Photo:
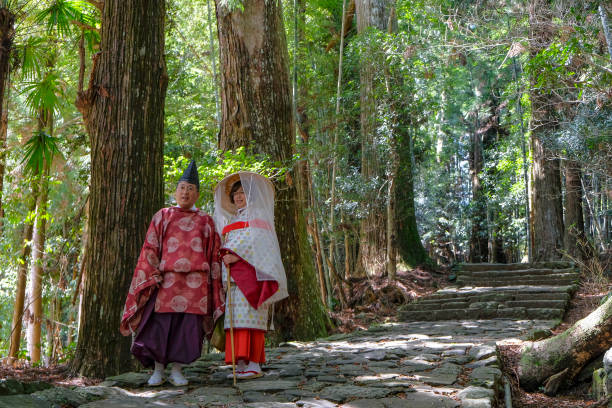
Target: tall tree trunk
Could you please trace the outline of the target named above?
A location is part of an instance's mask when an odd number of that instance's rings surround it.
[[[288,55],[280,1],[252,0],[244,3],[244,12],[237,9],[229,10],[223,2],[216,2],[220,55],[222,119],[220,134],[220,149],[227,150],[244,146],[257,153],[265,154],[273,160],[287,163],[295,151],[294,128],[288,65]],[[293,180],[294,174],[289,173],[278,190],[275,209],[276,229],[287,274],[289,297],[278,305],[276,313],[277,339],[311,339],[325,334],[328,321],[320,296],[313,263],[307,239],[303,210],[296,184]]]
[[[2,228],[4,212],[4,208],[2,204],[2,196],[6,156],[5,152],[6,148],[8,113],[5,95],[7,93],[9,78],[11,53],[13,48],[15,15],[5,6],[0,9],[0,232]]]
[[[488,234],[486,218],[487,211],[486,207],[483,187],[481,181],[481,173],[484,163],[483,157],[482,136],[478,131],[477,126],[472,137],[472,144],[470,154],[470,173],[472,189],[472,200],[471,219],[472,223],[470,239],[470,249],[469,260],[473,263],[488,262]]]
[[[488,262],[488,247],[487,204],[486,206],[484,187],[481,180],[481,173],[484,167],[484,157],[483,134],[480,129],[481,125],[479,115],[479,109],[481,105],[479,104],[473,113],[474,117],[473,131],[471,137],[471,147],[469,155],[469,171],[471,182],[472,191],[471,216],[471,227],[469,261],[473,263]],[[482,85],[477,77],[478,85],[473,86],[475,95],[478,101],[482,100],[483,94]],[[471,70],[469,75],[472,76]]]
[[[362,142],[361,147],[362,160],[361,165],[361,174],[364,184],[368,186],[364,199],[365,211],[365,216],[361,223],[360,242],[360,256],[365,273],[370,276],[383,274],[386,261],[386,228],[385,201],[378,191],[380,186],[372,184],[373,180],[382,180],[384,177],[374,141],[376,130],[376,102],[374,92],[374,78],[379,61],[373,56],[376,45],[372,44],[372,50],[366,49],[361,51],[365,56],[360,65],[360,94],[361,109],[360,118]],[[388,22],[390,0],[356,0],[357,29],[360,34],[371,28],[386,31]]]
[[[582,201],[583,199],[583,194],[581,178],[581,167],[579,162],[569,160],[565,162],[565,183],[566,187],[565,202],[565,227],[566,225],[564,244],[565,242],[565,249],[571,257],[583,260],[589,255],[586,253],[592,251],[585,251],[588,242],[586,238],[584,225]]]
[[[85,124],[91,139],[91,177],[88,228],[89,236],[84,269],[82,301],[77,350],[71,370],[85,376],[98,378],[117,373],[130,366],[130,338],[120,336],[118,326],[133,270],[151,217],[163,204],[163,152],[164,106],[167,78],[164,56],[164,35],[165,1],[129,0],[105,0],[102,15],[100,52],[95,56],[88,90],[78,96],[77,105],[83,114]]]
[[[531,124],[531,142],[533,161],[532,215],[533,219],[533,251],[534,261],[546,261],[560,259],[562,255],[564,230],[563,223],[562,193],[560,171],[560,161],[546,144],[557,126],[554,113],[555,98],[545,89],[538,85],[537,72],[530,74],[531,90],[530,94],[532,111]],[[530,54],[533,58],[549,46],[554,36],[554,29],[550,7],[547,0],[531,0],[529,7],[529,44]]]
[[[417,226],[414,197],[414,170],[413,166],[414,158],[412,147],[412,136],[408,126],[406,126],[406,131],[402,131],[398,136],[397,147],[398,164],[396,184],[402,187],[395,189],[396,216],[397,232],[397,240],[398,252],[402,260],[409,265],[414,266],[427,262],[429,258],[420,238]]]
[[[30,286],[28,292],[29,303],[27,316],[28,320],[27,335],[27,342],[28,354],[32,363],[39,363],[41,356],[41,346],[42,342],[41,335],[42,314],[43,310],[42,299],[42,289],[44,269],[43,265],[44,259],[44,252],[46,233],[47,203],[48,199],[49,185],[48,181],[49,175],[49,165],[45,165],[45,170],[38,178],[39,189],[40,193],[37,200],[32,243],[32,257],[30,271]]]
[[[10,348],[8,356],[11,360],[17,359],[20,346],[21,339],[24,310],[27,276],[27,268],[29,264],[28,260],[31,252],[31,244],[33,232],[33,222],[25,222],[22,247],[19,262],[17,283],[14,307],[12,319]],[[28,208],[28,214],[35,210],[38,199],[38,184],[35,184]]]

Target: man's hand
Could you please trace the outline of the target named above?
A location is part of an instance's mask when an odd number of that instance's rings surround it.
[[[226,267],[233,263],[237,262],[240,258],[237,256],[233,254],[225,254],[222,259],[224,264],[226,265]]]
[[[155,280],[158,287],[163,281],[163,277],[159,274],[154,274],[153,277]]]

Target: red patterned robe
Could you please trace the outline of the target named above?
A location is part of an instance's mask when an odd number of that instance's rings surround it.
[[[186,210],[179,207],[163,208],[155,214],[148,229],[143,247],[135,269],[127,297],[120,327],[121,334],[128,336],[136,331],[140,324],[144,307],[156,288],[159,287],[154,309],[156,313],[166,313],[179,312],[203,315],[203,325],[206,336],[210,338],[216,321],[224,312],[225,304],[221,276],[220,260],[218,256],[220,240],[211,217],[202,211],[194,210]]]

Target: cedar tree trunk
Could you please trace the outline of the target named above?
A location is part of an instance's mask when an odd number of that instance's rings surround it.
[[[252,152],[264,154],[274,160],[286,163],[291,159],[295,149],[294,126],[288,65],[288,54],[282,16],[281,1],[251,0],[244,3],[244,12],[237,9],[229,10],[226,5],[216,2],[220,55],[222,121],[220,132],[220,149],[229,150],[244,146]],[[311,339],[325,335],[328,321],[321,300],[311,253],[307,239],[303,207],[296,184],[293,180],[293,173],[289,173],[284,182],[277,186],[275,213],[275,224],[288,282],[289,298],[276,305],[277,340],[286,339]]]
[[[130,366],[130,339],[119,334],[119,324],[126,295],[148,224],[153,214],[163,205],[163,150],[164,104],[167,82],[164,54],[164,34],[165,0],[105,0],[102,15],[100,52],[95,56],[88,90],[79,94],[76,104],[82,112],[91,141],[91,178],[88,227],[89,235],[83,287],[77,351],[71,367],[73,372],[90,377],[103,377],[117,373]]]
[[[532,111],[531,126],[531,140],[533,159],[532,215],[533,219],[533,250],[534,261],[547,261],[560,259],[562,255],[564,235],[560,162],[549,147],[551,137],[557,125],[554,108],[557,101],[552,93],[538,84],[537,72],[531,74],[531,89],[530,94]],[[550,45],[555,32],[549,2],[545,0],[531,0],[529,7],[529,42],[530,56],[534,57]]]
[[[384,174],[376,149],[375,139],[376,129],[376,102],[374,92],[376,72],[380,63],[374,55],[376,44],[372,44],[372,50],[366,49],[362,50],[362,59],[360,63],[360,93],[361,111],[360,118],[362,138],[361,149],[362,158],[361,163],[361,174],[364,184],[371,184],[373,179],[383,180]],[[369,276],[380,275],[385,271],[387,241],[386,236],[386,224],[385,201],[378,193],[378,186],[369,185],[364,200],[365,210],[366,215],[361,224],[360,241],[360,256],[365,273]],[[389,0],[356,0],[357,31],[361,34],[371,28],[386,31],[389,18]]]
[[[590,245],[586,237],[585,232],[582,203],[583,197],[583,192],[581,178],[581,168],[580,163],[571,160],[565,162],[565,184],[566,188],[565,203],[565,248],[567,252],[571,257],[584,260],[593,253],[587,249]]]

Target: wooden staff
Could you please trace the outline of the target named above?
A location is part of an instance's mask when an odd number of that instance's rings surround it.
[[[233,328],[233,313],[231,305],[231,278],[230,267],[228,263],[227,268],[227,304],[226,306],[229,312],[230,328],[230,336],[231,354],[232,364],[233,382],[233,386],[236,386],[236,372],[234,343]]]

